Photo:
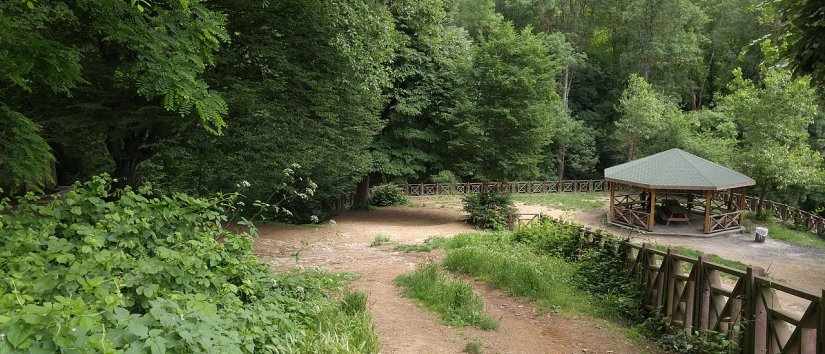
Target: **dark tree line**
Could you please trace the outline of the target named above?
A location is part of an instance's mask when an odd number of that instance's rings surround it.
[[[124,185],[151,182],[165,189],[200,194],[234,190],[243,184],[249,200],[278,202],[297,180],[318,185],[315,195],[294,201],[291,208],[303,218],[324,213],[335,196],[389,181],[597,178],[604,167],[677,146],[755,176],[760,194],[813,208],[824,206],[822,157],[825,152],[824,77],[822,6],[815,1],[701,0],[385,0],[343,0],[333,6],[318,0],[257,1],[253,0],[134,0],[22,1],[0,3],[0,185],[7,195],[64,185],[104,172],[114,175]]]

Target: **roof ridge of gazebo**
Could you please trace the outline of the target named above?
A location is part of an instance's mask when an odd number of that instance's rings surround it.
[[[689,153],[681,149],[677,148],[673,148],[669,150],[674,150],[679,153],[679,156],[685,161],[692,166],[695,172],[697,172],[710,186],[714,183],[712,179],[707,176],[692,160],[690,157],[695,157],[704,160],[713,164],[718,167],[722,167],[727,168],[723,166],[695,155]]]

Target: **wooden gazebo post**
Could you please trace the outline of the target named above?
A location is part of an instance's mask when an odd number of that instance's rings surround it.
[[[609,193],[609,200],[608,219],[609,221],[613,221],[614,217],[614,209],[615,195],[614,186],[612,182],[606,182],[608,183]]]
[[[648,231],[652,232],[655,222],[655,215],[656,193],[656,189],[649,189],[649,213],[647,223],[647,227]]]
[[[703,232],[707,234],[711,229],[710,225],[711,219],[711,214],[712,204],[713,192],[709,190],[705,190],[704,193],[705,200],[704,223],[704,227]]]

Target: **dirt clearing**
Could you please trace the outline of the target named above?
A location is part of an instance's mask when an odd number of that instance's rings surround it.
[[[298,226],[278,225],[262,226],[255,247],[256,253],[275,268],[281,270],[296,267],[319,267],[323,269],[359,273],[360,277],[351,285],[369,295],[369,309],[373,316],[383,353],[460,353],[468,343],[478,342],[485,353],[582,353],[585,349],[589,353],[639,353],[647,351],[627,339],[622,330],[602,320],[581,317],[577,318],[538,311],[530,303],[509,297],[481,282],[473,282],[474,288],[485,300],[487,312],[499,322],[498,330],[484,331],[469,327],[460,328],[443,325],[436,315],[418,306],[411,300],[400,296],[400,291],[392,282],[399,275],[412,270],[419,264],[438,260],[439,253],[404,253],[393,251],[391,246],[369,247],[376,235],[385,235],[400,243],[419,243],[433,236],[448,236],[474,230],[462,222],[463,214],[456,208],[425,208],[393,207],[364,212],[348,212],[335,219],[335,223],[316,226]]]

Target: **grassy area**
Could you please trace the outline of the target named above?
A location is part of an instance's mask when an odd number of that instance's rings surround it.
[[[484,311],[484,304],[482,299],[474,293],[471,286],[465,282],[452,278],[439,268],[437,264],[432,263],[421,266],[415,271],[402,275],[395,279],[396,284],[402,287],[404,296],[418,300],[425,307],[437,313],[446,324],[457,326],[475,326],[485,330],[491,330],[497,328],[497,322]]]
[[[799,246],[816,248],[825,250],[825,240],[810,232],[797,230],[791,228],[786,225],[773,221],[766,224],[769,230],[769,237],[775,239]]]
[[[446,239],[442,237],[431,237],[426,240],[420,244],[402,244],[395,246],[393,250],[407,253],[416,252],[430,252],[435,249],[440,247]]]
[[[664,252],[669,248],[675,253],[688,257],[697,258],[701,255],[706,261],[732,268],[740,270],[745,270],[748,265],[737,261],[724,258],[714,254],[704,253],[700,251],[681,246],[674,246],[654,245],[653,247]]]
[[[595,193],[576,192],[574,193],[559,193],[537,194],[512,194],[514,202],[521,202],[530,205],[539,205],[567,210],[592,210],[601,208],[606,206],[605,193]]]
[[[446,242],[447,254],[443,264],[448,270],[474,276],[504,290],[510,295],[534,299],[541,308],[572,313],[593,313],[593,308],[587,294],[575,288],[572,280],[576,270],[575,265],[556,257],[545,256],[537,254],[525,246],[510,243],[507,233],[485,233],[459,235]]]

